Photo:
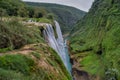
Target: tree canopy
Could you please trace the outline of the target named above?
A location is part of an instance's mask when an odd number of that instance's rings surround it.
[[[25,3],[20,0],[0,0],[0,16],[5,16],[3,15],[2,15],[5,11],[7,15],[12,16],[14,16],[27,17],[34,18],[32,17],[39,18],[45,16],[47,13],[47,11],[43,8],[29,6],[25,4]]]

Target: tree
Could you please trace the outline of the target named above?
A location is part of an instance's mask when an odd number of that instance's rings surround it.
[[[6,15],[6,10],[2,8],[0,8],[0,18],[2,21],[2,17]]]
[[[23,17],[27,17],[29,12],[28,11],[27,9],[23,7],[24,8],[20,8],[17,12],[18,16]]]
[[[25,17],[27,15],[26,4],[20,0],[0,0],[0,8],[2,8],[6,10],[8,15],[11,16],[18,16]]]
[[[46,17],[48,18],[46,19],[52,19],[53,21],[54,17],[54,14],[50,13],[48,13]]]

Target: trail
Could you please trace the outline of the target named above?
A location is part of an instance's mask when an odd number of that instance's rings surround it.
[[[33,47],[32,49],[31,46],[35,46],[37,44],[29,44],[27,45],[26,45],[23,47],[17,50],[8,51],[3,53],[0,53],[0,56],[7,54],[25,54],[25,55],[34,51]]]

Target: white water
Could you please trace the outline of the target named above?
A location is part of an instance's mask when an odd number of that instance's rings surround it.
[[[46,41],[49,45],[51,47],[58,53],[62,60],[65,66],[70,73],[71,73],[71,68],[70,59],[68,53],[68,49],[66,43],[66,41],[64,41],[60,27],[60,26],[57,21],[54,21],[56,28],[57,39],[56,37],[55,39],[55,30],[54,32],[53,28],[51,24],[46,24],[46,29],[43,31],[44,37]]]

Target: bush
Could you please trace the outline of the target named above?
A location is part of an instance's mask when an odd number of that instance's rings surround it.
[[[14,55],[5,55],[0,57],[0,68],[1,68],[9,70],[13,70],[18,71],[24,74],[30,74],[31,70],[32,72],[32,68],[33,68],[35,63],[34,62],[32,59],[24,55],[18,54]]]
[[[0,80],[24,80],[23,77],[24,77],[23,74],[15,72],[16,71],[7,70],[0,68]]]

